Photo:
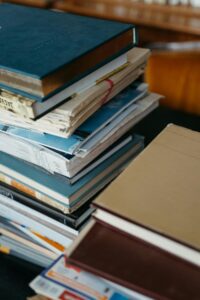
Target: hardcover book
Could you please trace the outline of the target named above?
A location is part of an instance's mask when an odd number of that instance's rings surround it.
[[[35,96],[35,100],[42,101],[43,98],[56,92],[60,89],[70,85],[105,64],[131,49],[136,42],[135,30],[133,25],[64,13],[10,4],[2,4],[0,8],[1,31],[0,48],[0,86],[20,93]]]
[[[110,185],[96,200],[93,204],[98,208],[95,217],[104,222],[114,227],[119,228],[128,234],[144,240],[189,262],[200,267],[200,237],[199,233],[200,197],[200,186],[199,182],[200,174],[200,133],[174,125],[168,125],[158,136],[126,170],[123,174]],[[121,191],[127,191],[122,194]]]
[[[135,237],[130,238],[127,234],[108,225],[92,220],[75,241],[70,248],[66,250],[67,254],[67,263],[71,264],[93,274],[101,277],[155,299],[164,300],[168,299],[179,300],[198,299],[200,294],[200,268],[184,261],[170,254],[160,250],[160,249]],[[121,193],[126,196],[125,189],[121,189]],[[131,185],[135,182],[131,180]]]
[[[25,97],[3,89],[0,90],[0,107],[18,114],[24,117],[33,119],[47,112],[54,107],[64,101],[64,103],[54,111],[60,118],[73,118],[79,115],[85,110],[92,106],[97,109],[102,103],[102,99],[105,98],[105,93],[109,94],[106,99],[108,101],[111,96],[113,97],[113,92],[118,92],[127,86],[143,72],[143,67],[146,62],[150,52],[149,50],[135,47],[127,53],[127,59],[123,60],[123,55],[114,60],[75,83],[54,95],[48,98],[43,102],[34,101],[33,99]],[[108,78],[112,81],[113,85],[112,92],[111,94]]]
[[[65,102],[43,116],[35,120],[31,120],[25,116],[17,115],[12,108],[12,104],[8,105],[7,110],[1,109],[0,107],[0,119],[12,123],[18,123],[20,126],[27,127],[41,131],[51,133],[60,136],[64,136],[66,137],[70,135],[86,120],[99,109],[100,109],[103,104],[107,104],[108,102],[119,94],[125,89],[129,90],[129,86],[144,72],[144,63],[135,69],[130,65],[120,72],[102,81],[93,87],[65,101]],[[5,104],[4,92],[0,97],[0,102]],[[48,101],[39,104],[43,106],[43,108],[47,108]],[[26,115],[27,110],[22,109],[24,115]],[[128,68],[129,70],[128,75],[124,76]],[[21,105],[21,99],[20,104],[16,101],[16,105]],[[140,90],[139,85],[137,90]],[[12,100],[15,102],[16,99]]]

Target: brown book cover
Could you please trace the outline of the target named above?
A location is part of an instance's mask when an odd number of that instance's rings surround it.
[[[67,253],[68,257],[68,262],[90,272],[148,296],[157,299],[186,300],[191,299],[195,300],[200,299],[200,268],[192,265],[166,252],[162,251],[158,248],[136,238],[131,237],[123,232],[117,231],[115,229],[93,220],[84,232]]]
[[[199,232],[200,224],[200,158],[200,134],[191,130],[170,124],[155,139],[128,167],[95,201],[94,205],[104,211],[116,216],[130,224],[134,224],[156,234],[161,237],[165,237],[194,251],[198,256],[198,260],[197,265],[199,265],[200,236]],[[135,234],[133,230],[132,234]]]

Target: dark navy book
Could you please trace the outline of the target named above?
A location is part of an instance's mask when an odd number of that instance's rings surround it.
[[[43,98],[48,97],[61,89],[70,85],[131,49],[136,41],[136,37],[134,25],[82,16],[67,13],[57,12],[11,4],[0,4],[0,86],[26,95],[32,96],[39,101]]]

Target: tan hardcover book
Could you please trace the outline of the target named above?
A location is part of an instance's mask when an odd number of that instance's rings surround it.
[[[129,166],[96,200],[94,203],[98,208],[95,214],[96,218],[130,234],[142,239],[176,255],[190,262],[200,266],[200,174],[200,133],[171,124],[166,127],[158,136]]]

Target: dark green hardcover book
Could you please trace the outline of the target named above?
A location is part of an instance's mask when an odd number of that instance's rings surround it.
[[[41,101],[60,90],[70,85],[114,59],[133,47],[136,42],[136,37],[134,25],[127,24],[71,14],[9,4],[1,4],[0,10],[0,86],[13,91],[31,96],[37,101]]]

